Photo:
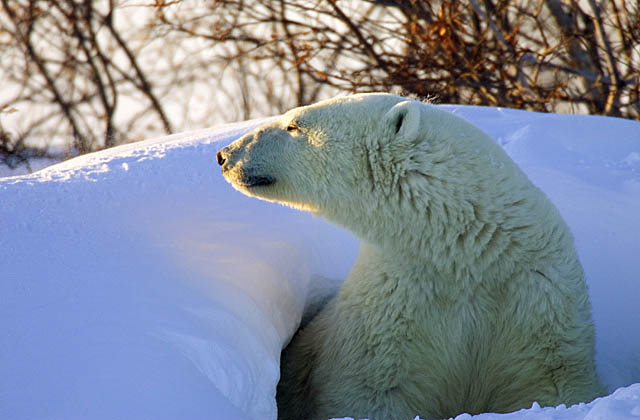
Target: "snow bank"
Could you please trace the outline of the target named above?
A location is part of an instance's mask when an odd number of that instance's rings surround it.
[[[0,310],[0,419],[134,418],[138,419],[205,418],[228,419],[274,419],[279,349],[290,338],[301,315],[305,295],[318,278],[344,278],[355,257],[358,242],[348,234],[306,214],[242,196],[225,183],[215,162],[215,151],[262,121],[252,121],[132,144],[77,158],[28,176],[0,178]],[[640,297],[636,260],[640,250],[640,123],[609,118],[551,115],[491,108],[448,106],[450,110],[477,124],[495,138],[557,205],[575,233],[578,250],[587,273],[594,307],[599,369],[610,390],[627,386],[608,397],[574,407],[534,408],[510,414],[461,415],[457,419],[630,419],[640,417]]]

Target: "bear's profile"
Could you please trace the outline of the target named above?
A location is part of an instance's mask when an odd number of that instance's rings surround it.
[[[362,94],[338,98],[294,110],[246,135],[219,151],[217,158],[226,179],[238,190],[251,196],[288,205],[317,214],[354,232],[362,240],[357,260],[336,296],[296,335],[281,356],[281,378],[277,392],[279,419],[313,420],[347,416],[377,420],[442,419],[462,413],[507,412],[529,407],[535,401],[544,406],[590,401],[602,392],[594,365],[594,333],[587,288],[568,227],[548,199],[485,133],[456,116],[428,104],[388,94]]]

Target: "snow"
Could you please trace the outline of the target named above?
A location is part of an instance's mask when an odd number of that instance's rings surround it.
[[[0,379],[0,419],[17,419],[272,419],[276,419],[275,392],[280,348],[288,341],[300,319],[307,293],[315,296],[346,275],[355,258],[358,242],[349,234],[307,214],[237,194],[223,179],[214,158],[217,150],[265,120],[255,120],[130,144],[73,159],[30,175],[0,178]],[[612,118],[545,114],[495,108],[444,106],[486,130],[551,198],[572,228],[589,283],[596,326],[598,368],[612,395],[571,407],[534,407],[509,414],[460,415],[455,420],[555,420],[640,419],[640,293],[637,258],[640,253],[640,123]]]

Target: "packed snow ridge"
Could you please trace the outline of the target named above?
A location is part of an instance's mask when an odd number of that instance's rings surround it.
[[[355,258],[358,242],[347,233],[305,213],[238,195],[223,179],[215,161],[215,152],[265,120],[258,120],[154,139],[84,156],[43,169],[35,174],[0,178],[0,331],[0,419],[128,418],[147,419],[276,419],[275,395],[280,349],[294,333],[307,297],[338,286],[328,279],[344,279]],[[598,369],[611,394],[589,403],[568,407],[534,407],[509,414],[460,415],[455,420],[556,420],[640,419],[640,297],[637,257],[640,253],[640,123],[615,118],[543,114],[496,108],[443,106],[487,131],[557,206],[574,233],[577,248],[587,275],[596,327]]]

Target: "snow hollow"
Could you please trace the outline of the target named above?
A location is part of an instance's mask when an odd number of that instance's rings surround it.
[[[0,178],[0,419],[276,419],[275,395],[280,349],[296,329],[307,295],[328,286],[317,279],[344,279],[355,257],[358,243],[351,235],[307,214],[242,196],[225,182],[214,159],[216,151],[260,123],[263,119],[149,140],[76,158],[30,175]],[[640,419],[640,148],[640,122],[602,117],[543,114],[497,108],[446,106],[442,107],[475,123],[493,137],[557,206],[572,229],[589,284],[597,335],[597,362],[600,373],[612,395],[572,407],[532,408],[509,414],[460,415],[457,419],[546,420]]]

